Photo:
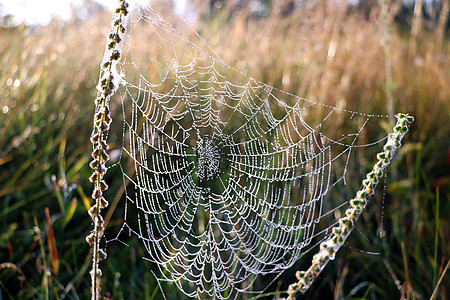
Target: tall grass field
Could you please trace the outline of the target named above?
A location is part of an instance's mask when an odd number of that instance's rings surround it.
[[[191,26],[226,63],[265,83],[305,98],[355,111],[378,114],[409,113],[416,118],[389,170],[388,174],[357,223],[357,228],[310,289],[297,299],[450,299],[450,272],[447,268],[450,257],[450,62],[449,3],[445,0],[437,6],[434,16],[425,9],[403,6],[401,1],[374,1],[355,6],[343,1],[319,1],[273,1],[257,14],[247,6],[235,7],[224,1],[190,1],[188,5],[195,14]],[[65,21],[54,20],[44,26],[19,25],[0,27],[0,299],[89,299],[91,295],[90,271],[92,252],[85,239],[93,227],[87,210],[93,205],[89,163],[92,149],[90,142],[100,64],[103,56],[111,18],[110,11],[98,10],[90,15]],[[100,264],[103,272],[101,294],[106,299],[187,299],[175,286],[167,284],[161,288],[152,274],[153,264],[143,259],[146,250],[132,237],[128,247],[119,242],[107,244],[108,258]],[[109,229],[120,224],[124,208],[122,176],[118,168],[110,168],[106,177],[109,187],[106,197],[111,204],[102,212]],[[309,256],[282,274],[261,299],[275,299],[295,280],[295,270],[304,270],[312,260]],[[109,140],[111,149],[121,148],[122,126],[113,116]],[[146,52],[140,56],[157,57],[163,51],[145,39],[137,41],[135,47]],[[365,172],[349,169],[347,180],[349,190],[357,191]],[[375,161],[374,153],[367,152],[360,156],[361,165],[369,165]],[[113,113],[121,114],[120,102],[111,103]],[[391,125],[387,121],[381,126],[389,132]]]

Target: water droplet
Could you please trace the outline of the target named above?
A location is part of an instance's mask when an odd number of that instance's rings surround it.
[[[13,84],[15,88],[16,88],[20,87],[21,83],[22,82],[18,79],[16,79]]]
[[[34,112],[38,111],[39,109],[39,105],[37,104],[32,104],[30,108],[31,111]]]
[[[61,187],[65,184],[65,181],[63,179],[59,179],[61,180],[58,180],[58,186]]]
[[[43,171],[45,171],[49,169],[50,168],[50,164],[49,163],[45,163],[43,166]]]

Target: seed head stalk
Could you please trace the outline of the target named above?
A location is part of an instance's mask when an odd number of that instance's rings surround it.
[[[108,133],[112,119],[109,105],[111,97],[117,89],[120,81],[120,77],[117,70],[117,65],[119,61],[121,52],[121,42],[125,33],[124,20],[128,13],[128,3],[124,0],[119,0],[119,5],[114,14],[110,32],[108,36],[107,44],[104,57],[101,65],[99,83],[97,87],[98,92],[95,101],[95,114],[93,120],[93,131],[91,137],[93,148],[91,155],[92,159],[90,166],[94,172],[89,179],[94,185],[94,190],[92,194],[95,203],[89,210],[89,214],[93,221],[94,227],[93,231],[88,235],[86,239],[89,245],[93,247],[93,263],[91,272],[92,284],[92,300],[98,300],[100,296],[100,287],[102,271],[99,267],[99,261],[106,259],[106,251],[100,247],[100,240],[104,233],[104,221],[100,211],[108,206],[108,201],[104,198],[103,193],[109,188],[103,178],[107,171],[106,163],[109,160],[107,139]]]
[[[332,228],[332,233],[329,238],[320,244],[319,252],[313,256],[312,263],[309,269],[305,271],[297,271],[296,275],[298,282],[291,284],[288,289],[288,300],[294,300],[297,292],[305,293],[329,261],[334,259],[336,253],[343,244],[353,229],[356,221],[362,213],[380,180],[383,176],[385,170],[389,165],[397,149],[401,147],[401,142],[414,118],[406,114],[396,114],[397,122],[393,129],[393,132],[388,135],[388,139],[381,152],[377,154],[377,161],[370,172],[366,175],[366,179],[363,180],[361,189],[356,193],[356,197],[349,202],[349,207],[345,212],[345,216],[339,219],[338,223],[339,225]]]

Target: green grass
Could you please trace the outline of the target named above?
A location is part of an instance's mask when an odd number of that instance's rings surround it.
[[[87,22],[62,24],[55,22],[43,28],[35,29],[24,26],[0,29],[0,183],[0,293],[3,299],[84,299],[90,296],[89,248],[85,238],[92,227],[87,211],[92,186],[89,182],[90,137],[98,72],[109,24],[109,13]],[[450,257],[449,191],[450,183],[448,152],[450,132],[449,120],[450,76],[448,31],[443,41],[437,41],[434,30],[423,30],[415,54],[411,55],[409,32],[400,32],[394,27],[391,38],[395,110],[412,114],[416,120],[406,137],[405,144],[390,167],[384,197],[381,188],[358,223],[359,232],[355,231],[334,262],[330,263],[310,290],[301,298],[310,299],[429,299],[440,280],[435,299],[447,299],[450,284],[449,275],[441,276]],[[274,14],[264,19],[247,22],[245,14],[230,19],[228,14],[224,13],[195,26],[226,62],[267,83],[302,96],[334,105],[343,100],[351,110],[386,113],[384,65],[384,51],[380,43],[383,33],[375,18],[367,20],[357,13],[346,10],[336,13],[331,6],[321,5],[305,11],[298,11],[286,18]],[[108,243],[108,259],[102,263],[103,281],[102,294],[113,299],[161,299],[161,292],[151,272],[152,264],[142,259],[146,252],[133,238],[128,248],[119,243]],[[112,204],[121,186],[119,170],[111,169],[107,177],[110,188],[108,198]],[[295,280],[293,268],[284,273],[278,286],[270,290],[282,290]],[[167,299],[184,299],[173,285],[163,284]],[[110,142],[120,144],[121,124],[114,122]],[[386,237],[380,238],[377,232],[382,212]],[[302,270],[310,260],[306,257],[294,267]],[[328,56],[330,43],[336,44],[335,56]],[[158,55],[158,50],[149,45],[147,56]],[[119,202],[116,211],[119,216],[124,204]]]

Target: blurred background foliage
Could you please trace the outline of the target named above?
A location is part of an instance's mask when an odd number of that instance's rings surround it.
[[[438,300],[449,298],[450,276],[442,276],[450,255],[449,193],[450,189],[450,84],[449,1],[366,1],[355,4],[343,1],[268,1],[201,1],[190,0],[187,9],[194,28],[225,62],[266,83],[309,99],[368,113],[385,114],[393,112],[411,113],[416,120],[390,169],[385,185],[385,196],[381,187],[346,246],[328,266],[311,289],[298,299],[429,299],[433,293]],[[0,30],[0,244],[0,299],[85,299],[90,297],[90,250],[84,238],[92,228],[88,213],[92,188],[89,182],[90,137],[97,81],[111,14],[86,0],[87,18],[75,13],[70,21],[53,21],[45,26],[11,25],[8,16],[4,16]],[[103,264],[103,296],[112,299],[163,299],[151,272],[152,264],[142,259],[144,251],[137,241],[130,241],[130,248],[115,242],[108,245],[108,258]],[[108,196],[113,204],[105,213],[110,217],[116,206],[121,209],[121,174],[113,168],[108,174],[110,188]],[[288,270],[267,291],[281,291],[294,281],[294,270]],[[121,125],[115,122],[111,139],[113,149],[121,142]],[[174,286],[165,286],[166,299],[183,298]],[[356,181],[351,188],[358,189],[362,175],[349,173]],[[293,269],[304,269],[311,259],[307,257]],[[379,237],[380,225],[387,235]]]

